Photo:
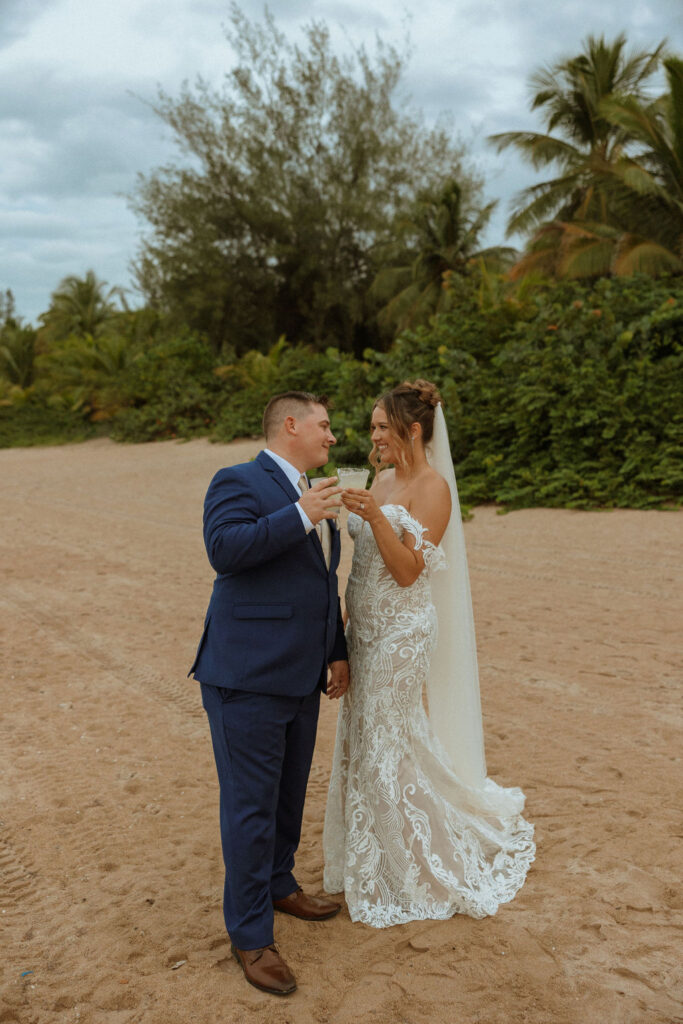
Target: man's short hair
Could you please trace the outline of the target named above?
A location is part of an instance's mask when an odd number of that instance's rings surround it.
[[[328,406],[328,398],[324,395],[318,395],[308,392],[292,390],[273,396],[269,401],[264,411],[262,425],[263,433],[266,439],[275,435],[287,416],[302,418],[310,411],[308,407],[315,404],[322,405],[326,410]]]

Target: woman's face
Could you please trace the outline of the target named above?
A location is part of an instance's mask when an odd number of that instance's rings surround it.
[[[372,413],[370,435],[373,443],[377,449],[379,459],[383,465],[394,464],[401,461],[401,447],[395,435],[390,429],[383,405],[377,405]]]

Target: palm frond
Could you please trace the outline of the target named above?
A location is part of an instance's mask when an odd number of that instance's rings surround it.
[[[581,176],[577,173],[533,185],[523,190],[513,199],[513,209],[507,227],[507,234],[526,233],[534,229],[540,224],[554,217],[560,209],[568,205],[574,209],[580,201],[580,192]]]
[[[520,150],[529,160],[535,168],[546,166],[554,162],[567,165],[571,164],[581,158],[581,154],[575,145],[547,134],[523,131],[499,133],[489,136],[489,140],[494,144],[498,152],[513,146]]]
[[[613,267],[614,273],[621,276],[626,276],[638,273],[643,273],[655,276],[661,274],[672,273],[679,274],[683,272],[683,259],[664,247],[651,240],[633,238],[629,236],[620,243]]]
[[[579,278],[603,276],[610,273],[615,246],[613,239],[586,236],[579,241],[565,247],[558,267],[560,277]]]
[[[679,181],[683,183],[683,59],[676,57],[672,57],[664,61],[670,89],[670,105],[671,147],[675,160],[675,164]]]

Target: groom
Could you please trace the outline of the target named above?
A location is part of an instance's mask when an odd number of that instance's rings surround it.
[[[348,688],[349,672],[337,588],[340,541],[333,508],[339,489],[334,478],[309,486],[305,473],[328,462],[330,445],[335,443],[324,398],[292,390],[272,398],[264,411],[263,426],[267,447],[251,462],[219,470],[210,484],[204,504],[204,538],[209,560],[217,574],[200,644],[190,673],[201,683],[202,701],[208,716],[220,787],[220,824],[225,869],[224,916],[234,954],[250,984],[280,996],[296,990],[296,980],[273,944],[274,909],[311,921],[325,920],[339,912],[339,904],[304,893],[293,876],[294,856],[299,842],[306,787],[314,748],[321,690],[336,699]]]

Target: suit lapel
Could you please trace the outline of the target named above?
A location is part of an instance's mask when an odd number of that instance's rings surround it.
[[[262,450],[256,457],[256,461],[271,475],[273,480],[277,483],[292,502],[298,502],[300,496],[280,466]],[[326,573],[329,571],[325,561],[323,549],[317,532],[314,528],[310,533],[308,539],[312,542]],[[334,546],[334,529],[331,534],[331,546]]]
[[[273,460],[262,450],[257,456],[256,460],[272,477],[274,481],[279,485],[290,500],[291,501],[297,502],[300,496],[279,465]]]

